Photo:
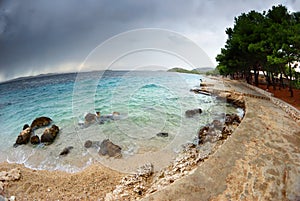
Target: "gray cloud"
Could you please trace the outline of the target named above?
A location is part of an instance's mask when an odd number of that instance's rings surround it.
[[[233,25],[233,17],[250,10],[265,10],[276,4],[281,3],[293,10],[300,10],[298,1],[248,1],[211,0],[201,1],[197,0],[191,1],[176,0],[156,1],[125,0],[119,1],[103,0],[99,1],[93,0],[82,1],[76,0],[64,0],[43,1],[29,0],[22,1],[10,0],[5,0],[0,3],[0,81],[20,76],[51,72],[66,71],[76,71],[76,67],[82,62],[92,49],[107,39],[119,33],[133,29],[153,27],[169,29],[183,34],[195,41],[213,60],[226,40],[225,28]]]

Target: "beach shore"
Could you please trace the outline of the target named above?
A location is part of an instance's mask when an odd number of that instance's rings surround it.
[[[280,108],[268,100],[249,97],[245,97],[246,105],[246,114],[241,124],[229,138],[204,162],[199,165],[193,173],[173,183],[161,190],[146,196],[143,200],[243,200],[267,200],[271,199],[278,200],[300,200],[300,171],[299,167],[300,161],[300,124],[296,122]],[[0,163],[0,171],[8,171],[14,168],[20,169],[21,177],[17,180],[7,182],[1,195],[9,198],[14,195],[17,200],[104,200],[106,194],[112,192],[125,174],[104,167],[100,164],[93,164],[84,170],[74,174],[57,171],[34,170],[26,168],[22,165],[14,164]],[[257,92],[242,85],[238,81],[220,80],[214,81],[226,89],[248,94],[261,95]]]

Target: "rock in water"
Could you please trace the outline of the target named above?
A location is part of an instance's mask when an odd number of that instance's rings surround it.
[[[95,147],[93,148],[99,148],[99,146],[100,142],[98,141],[94,141],[88,140],[84,143],[84,147],[87,148]]]
[[[69,150],[73,149],[73,146],[69,146],[63,149],[63,151],[58,155],[66,155],[71,151]]]
[[[59,132],[59,128],[55,125],[51,125],[53,126],[50,128],[46,128],[42,136],[41,137],[41,142],[43,143],[50,144],[54,142],[52,141],[54,141],[56,137]]]
[[[112,143],[109,139],[106,139],[105,141],[104,139],[100,145],[100,149],[99,154],[105,156],[103,155],[108,155],[110,157],[114,157],[119,158],[117,157],[122,157],[121,151],[121,147]]]
[[[196,115],[197,114],[201,114],[202,112],[202,111],[199,107],[198,109],[188,110],[185,112],[186,117],[192,117]]]
[[[29,142],[32,132],[31,128],[29,127],[26,128],[26,129],[21,132],[18,136],[15,145],[14,143],[14,147],[18,147],[16,146],[23,144],[27,144]]]
[[[40,141],[39,136],[35,135],[31,137],[30,140],[31,144],[35,144],[33,145],[38,144],[40,143]]]
[[[92,147],[93,143],[91,140],[87,140],[84,144],[85,149],[86,148],[88,148]]]
[[[85,117],[85,124],[88,125],[96,122],[97,119],[100,118],[100,114],[101,116],[100,112],[96,112],[96,114],[88,113]]]
[[[24,130],[30,126],[27,124],[26,123],[23,127],[23,131]]]
[[[31,126],[32,130],[45,126],[48,126],[52,121],[52,119],[48,117],[39,117],[32,121],[30,128]]]
[[[156,134],[158,137],[168,137],[168,133],[164,132],[161,132]]]

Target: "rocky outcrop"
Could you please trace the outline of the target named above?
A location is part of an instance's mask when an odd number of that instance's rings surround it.
[[[27,124],[26,123],[23,127],[23,131],[18,135],[15,145],[14,143],[14,147],[18,147],[17,146],[22,144],[26,144],[30,141],[32,145],[39,144],[40,142],[39,136],[35,135],[34,134],[34,130],[39,128],[41,127],[48,126],[52,121],[52,119],[48,117],[38,117],[32,121],[31,126],[30,126]],[[57,126],[54,125],[50,130],[50,131],[52,134],[52,138],[54,138],[55,138],[58,132],[57,129],[59,130]],[[50,138],[51,138],[49,135],[45,134],[44,138],[42,139],[46,142],[51,141]],[[47,132],[45,133],[49,132],[46,128]]]
[[[113,157],[117,158],[122,157],[121,151],[121,147],[117,145],[116,145],[109,140],[110,139],[106,139],[101,142],[100,147],[99,154],[103,156],[108,155],[109,157]]]
[[[25,124],[23,128],[25,128],[18,136],[16,140],[16,144],[15,142],[14,147],[18,147],[16,146],[23,144],[27,144],[29,141],[32,134],[32,132],[31,128],[26,126]]]
[[[4,187],[9,181],[19,180],[21,176],[20,170],[16,168],[12,169],[8,171],[1,171],[0,174],[0,195],[1,193],[2,191],[3,193]]]
[[[245,106],[244,96],[249,96],[246,94],[240,93],[233,91],[225,90],[221,90],[209,88],[203,88],[203,87],[199,89],[191,89],[190,91],[198,94],[211,95],[217,96],[216,97],[216,99],[225,101],[236,106],[244,109],[245,107]]]
[[[181,178],[190,174],[191,174],[191,171],[197,167],[198,163],[207,159],[210,153],[209,151],[202,151],[198,149],[196,145],[189,143],[190,144],[186,144],[184,148],[179,154],[173,162],[168,167],[163,169],[156,175],[151,184],[151,186],[146,192],[146,194],[150,194],[154,192],[158,191],[162,189],[166,186],[168,186],[173,183],[177,180]]]
[[[207,86],[212,87],[215,85],[211,83],[201,82],[200,85],[200,87],[209,87]]]
[[[191,110],[187,110],[185,113],[186,117],[192,117],[196,115],[197,114],[201,114],[202,112],[203,111],[199,108]]]
[[[52,127],[50,128],[46,128],[42,136],[41,137],[41,142],[46,144],[50,144],[54,142],[52,141],[54,141],[56,137],[59,132],[59,127],[55,126],[57,125],[52,125]]]
[[[217,95],[217,99],[227,101],[225,102],[230,103],[236,106],[244,109],[245,107],[244,95],[240,93],[227,91],[223,91],[219,92],[217,91],[216,90],[215,95]]]
[[[241,118],[236,114],[226,114],[225,116],[224,123],[219,120],[214,120],[212,123],[201,128],[198,133],[198,144],[202,144],[206,142],[215,142],[221,140],[227,139],[228,136],[231,135],[234,130],[241,122]]]
[[[136,173],[123,177],[118,186],[116,186],[115,190],[111,193],[106,194],[105,201],[126,200],[136,200],[140,198],[146,193],[146,189],[148,188],[153,176],[153,166],[151,163],[147,163],[137,169]]]
[[[48,117],[39,117],[34,120],[33,121],[31,124],[31,126],[30,126],[32,130],[34,130],[41,127],[48,126],[52,121],[52,119]]]

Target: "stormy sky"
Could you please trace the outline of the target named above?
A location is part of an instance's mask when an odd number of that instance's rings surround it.
[[[0,0],[0,82],[22,76],[36,75],[41,73],[76,72],[82,63],[94,48],[108,39],[118,34],[135,29],[151,28],[166,29],[182,35],[194,41],[208,56],[215,65],[215,56],[220,52],[220,48],[224,46],[226,39],[225,28],[233,26],[234,17],[251,10],[261,11],[270,9],[274,5],[283,4],[292,12],[300,10],[300,0],[267,0],[263,1],[243,0],[188,0],[155,0],[151,1],[141,0],[122,0],[118,1],[106,0],[53,0],[49,1],[43,0]],[[123,46],[129,45],[123,42]]]

